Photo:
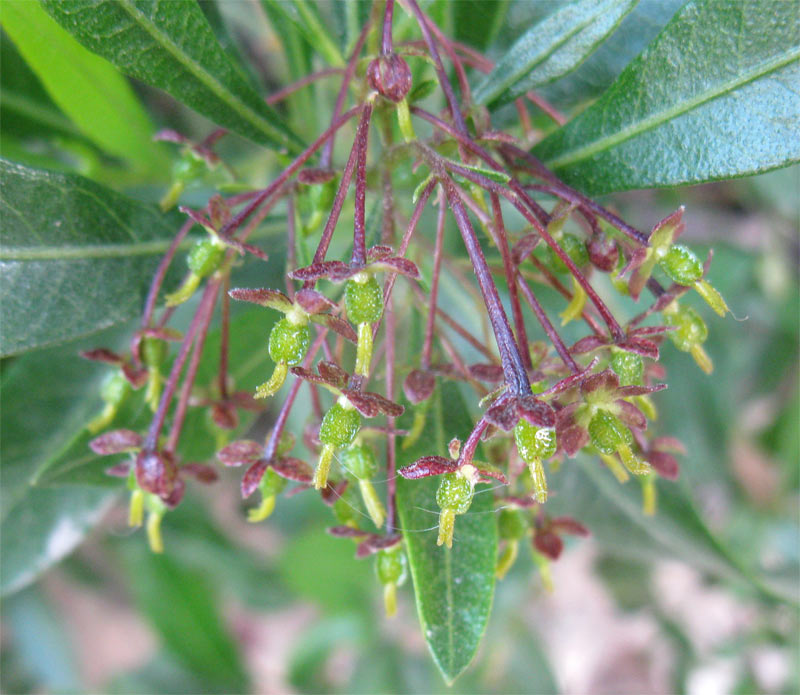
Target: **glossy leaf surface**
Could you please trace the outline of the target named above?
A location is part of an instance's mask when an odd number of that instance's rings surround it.
[[[795,3],[700,0],[686,4],[640,57],[633,61],[598,101],[563,128],[535,147],[534,153],[568,182],[591,195],[628,189],[701,182],[762,172],[800,159],[800,93],[800,9]]]
[[[0,293],[3,330],[0,339],[0,354],[7,355],[69,339],[101,329],[135,316],[139,311],[160,255],[166,250],[177,228],[153,207],[140,203],[77,175],[51,173],[0,160],[0,174],[3,184],[0,200],[3,222],[0,238]]]
[[[580,0],[565,5],[526,32],[497,63],[492,72],[484,78],[475,91],[475,98],[478,103],[506,103],[540,85],[554,81],[578,67],[588,56],[634,7],[637,0]]]
[[[295,151],[298,144],[280,118],[250,86],[220,45],[197,3],[186,0],[104,0],[91,4],[78,0],[44,0],[43,5],[52,16],[90,50],[103,56],[129,75],[160,88],[221,126],[261,144]],[[106,40],[110,33],[116,38],[112,41]]]

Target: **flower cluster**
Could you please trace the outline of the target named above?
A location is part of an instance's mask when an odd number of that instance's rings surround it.
[[[423,43],[394,48],[391,34],[393,2],[386,2],[380,53],[363,60],[372,26],[367,23],[349,59],[330,126],[266,187],[227,197],[214,195],[203,210],[182,209],[188,217],[157,271],[129,358],[101,349],[86,355],[116,367],[101,394],[106,406],[89,427],[95,433],[115,422],[122,401],[144,384],[155,415],[146,433],[112,429],[91,442],[96,454],[127,456],[110,471],[125,475],[132,493],[130,521],[139,526],[146,507],[152,549],[162,550],[158,527],[163,514],[181,500],[186,475],[211,483],[216,476],[209,464],[181,463],[179,452],[188,408],[210,408],[212,425],[221,433],[239,429],[239,412],[278,402],[266,441],[219,439],[217,459],[223,466],[245,466],[242,496],[260,492],[261,503],[249,512],[250,522],[267,519],[287,486],[319,494],[338,520],[331,534],[357,540],[359,557],[373,555],[389,614],[394,611],[395,591],[406,577],[406,561],[397,517],[396,480],[438,476],[439,546],[453,547],[458,516],[469,513],[477,484],[493,483],[502,545],[497,572],[502,577],[515,559],[519,540],[527,535],[541,565],[561,554],[563,534],[584,535],[588,532],[576,519],[548,516],[547,501],[557,468],[586,453],[622,482],[632,475],[642,480],[645,513],[655,513],[656,478],[676,478],[679,441],[654,435],[650,425],[657,415],[652,395],[667,386],[658,360],[666,338],[709,372],[713,366],[702,346],[709,332],[701,315],[683,299],[694,288],[718,314],[726,314],[726,303],[707,281],[708,266],[677,240],[684,228],[683,207],[644,233],[558,179],[523,147],[535,133],[496,131],[485,111],[471,103],[466,69],[486,70],[487,60],[447,39],[412,0],[405,4],[421,27]],[[264,306],[264,371],[273,373],[252,395],[234,391],[229,375],[230,299]],[[286,206],[288,254],[284,288],[229,288],[238,255],[267,258],[248,238],[279,201]],[[455,380],[481,404],[469,437],[409,462],[403,452],[427,443],[420,439],[440,383]],[[173,133],[167,138],[184,145],[178,176],[163,205],[173,205],[183,187],[221,161],[212,148],[222,134],[215,133],[198,146]],[[418,104],[407,59],[434,65],[445,104],[440,113],[431,113]],[[166,272],[189,231],[198,225],[205,233],[187,254],[188,273],[159,316],[157,306]],[[198,398],[198,370],[217,302],[221,304],[221,338],[216,378]],[[300,446],[285,428],[303,385],[309,390],[312,405]],[[616,316],[599,287],[650,304],[630,319]],[[332,257],[331,248],[341,248],[343,208],[354,188],[351,257]],[[195,297],[194,317],[183,336],[168,326],[177,305]],[[347,162],[338,168],[333,161],[333,140],[357,121]],[[381,203],[380,238],[367,242],[367,198]],[[457,310],[442,295],[442,279],[454,279],[463,293]],[[561,296],[560,327],[551,321],[552,303],[543,304],[541,288]],[[449,57],[459,78],[460,101],[448,79],[439,52]],[[568,346],[560,332],[569,323],[580,323],[583,337]],[[397,419],[409,408],[408,430],[397,429]],[[414,126],[424,122],[431,136],[418,138]],[[436,225],[422,220],[435,207]],[[347,95],[355,95],[355,103],[345,111]],[[181,344],[172,355],[168,340]],[[375,481],[387,482],[384,495]]]

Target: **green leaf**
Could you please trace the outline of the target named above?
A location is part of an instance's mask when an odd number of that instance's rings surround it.
[[[2,332],[0,336],[0,354],[7,355],[77,337],[123,321],[138,314],[160,255],[164,253],[177,230],[154,207],[140,203],[76,175],[55,173],[29,168],[0,159],[0,174],[3,184],[0,200],[3,224],[0,234],[0,260],[3,270],[0,285]]]
[[[23,588],[32,582],[44,571],[71,553],[103,515],[113,498],[113,493],[103,489],[71,488],[50,490],[38,489],[28,489],[20,502],[5,517],[0,525],[3,542],[0,546],[0,595],[7,595]]]
[[[497,533],[492,496],[484,486],[478,486],[470,511],[456,518],[453,549],[436,546],[438,509],[435,499],[439,478],[433,477],[411,481],[398,478],[397,506],[408,554],[422,630],[435,661],[446,681],[451,684],[466,668],[473,658],[486,628],[494,594]],[[407,465],[423,455],[447,455],[447,443],[454,437],[467,438],[473,424],[457,385],[446,381],[432,397],[424,431],[417,443],[408,450],[398,450],[398,467]]]
[[[299,142],[280,118],[249,85],[217,41],[212,30],[197,3],[189,0],[102,0],[90,4],[80,0],[42,0],[46,11],[89,49],[106,58],[128,75],[160,88],[221,126],[261,144],[298,152]]]
[[[506,17],[510,3],[509,0],[461,0],[452,4],[452,10],[454,37],[459,41],[464,42],[482,50],[491,45],[495,38]]]
[[[303,36],[310,47],[324,58],[327,63],[334,67],[344,67],[345,63],[344,57],[327,29],[316,5],[306,0],[287,0],[280,2],[262,0],[263,6],[269,5],[269,14],[278,13],[293,26],[295,31]]]
[[[157,555],[150,552],[140,538],[133,538],[123,546],[122,559],[130,578],[129,587],[139,608],[157,631],[167,649],[177,657],[195,674],[218,687],[220,691],[247,692],[247,678],[237,645],[224,624],[220,613],[218,596],[203,573],[185,568],[168,555]]]
[[[579,0],[564,6],[527,31],[497,63],[493,70],[475,90],[475,100],[479,103],[507,103],[535,87],[554,81],[577,68],[618,25],[636,4],[637,0]]]
[[[161,145],[152,141],[153,126],[127,81],[105,60],[87,50],[47,15],[38,3],[25,0],[10,0],[3,4],[2,25],[29,65],[36,74],[55,103],[77,126],[80,132],[106,152],[126,160],[137,170],[155,175],[164,172],[167,165],[166,153]]]
[[[534,148],[534,153],[569,183],[592,195],[617,190],[694,183],[753,174],[800,160],[800,93],[800,8],[796,3],[729,0],[701,0],[686,4],[648,48],[627,67],[606,93],[590,108]]]

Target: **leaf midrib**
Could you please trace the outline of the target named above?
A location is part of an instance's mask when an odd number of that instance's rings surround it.
[[[671,107],[655,113],[616,132],[556,158],[544,161],[550,168],[561,168],[590,157],[654,128],[674,118],[687,113],[710,101],[723,96],[744,85],[779,69],[800,58],[800,46],[791,51],[773,60],[760,63],[752,70],[735,79],[724,82],[696,95],[692,98],[678,103]]]
[[[286,134],[279,131],[223,85],[186,54],[175,47],[171,41],[138,8],[133,7],[130,0],[118,0],[121,7],[136,22],[160,45],[202,83],[207,87],[219,98],[230,106],[241,116],[270,137],[280,141],[286,138]]]

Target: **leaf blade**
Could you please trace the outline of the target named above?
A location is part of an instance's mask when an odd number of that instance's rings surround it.
[[[800,160],[800,145],[795,135],[800,125],[800,98],[795,87],[800,81],[800,11],[791,3],[725,2],[702,0],[686,4],[645,51],[627,67],[611,87],[594,105],[534,148],[534,153],[569,183],[593,195],[616,190],[695,183],[753,174]]]
[[[159,255],[165,251],[175,230],[157,210],[76,175],[55,173],[0,160],[0,175],[3,181],[0,202],[4,223],[0,239],[0,261],[3,271],[0,281],[1,315],[4,328],[0,337],[0,355],[9,355],[87,334],[135,316],[139,311]],[[32,306],[38,307],[35,316],[29,311]]]
[[[152,140],[153,126],[132,89],[123,76],[104,59],[88,51],[46,13],[38,3],[15,0],[3,4],[3,25],[27,63],[38,77],[55,103],[78,127],[83,134],[102,149],[129,162],[140,171],[154,174],[165,169],[167,160],[164,148]]]
[[[576,69],[617,26],[634,7],[638,0],[580,0],[561,8],[527,31],[498,62],[490,74],[484,78],[475,91],[475,99],[478,103],[487,104],[494,102],[507,103],[535,87],[552,82]]]
[[[101,0],[91,5],[79,0],[42,0],[47,12],[85,46],[107,59],[127,74],[160,88],[218,124],[260,144],[297,151],[299,142],[275,111],[269,107],[249,85],[217,41],[212,30],[198,5],[187,0],[152,0],[148,2],[141,0]],[[114,41],[105,40],[110,32],[119,38]]]
[[[479,486],[469,513],[457,517],[453,549],[436,546],[436,514],[430,512],[437,509],[435,500],[439,477],[412,481],[398,480],[398,510],[408,553],[419,618],[426,641],[436,663],[445,679],[451,683],[466,669],[475,654],[486,627],[494,595],[497,533],[491,495],[481,494]],[[457,385],[447,381],[433,396],[425,430],[416,445],[405,451],[399,451],[398,467],[404,467],[424,454],[447,454],[447,440],[456,435],[464,440],[473,426]]]

